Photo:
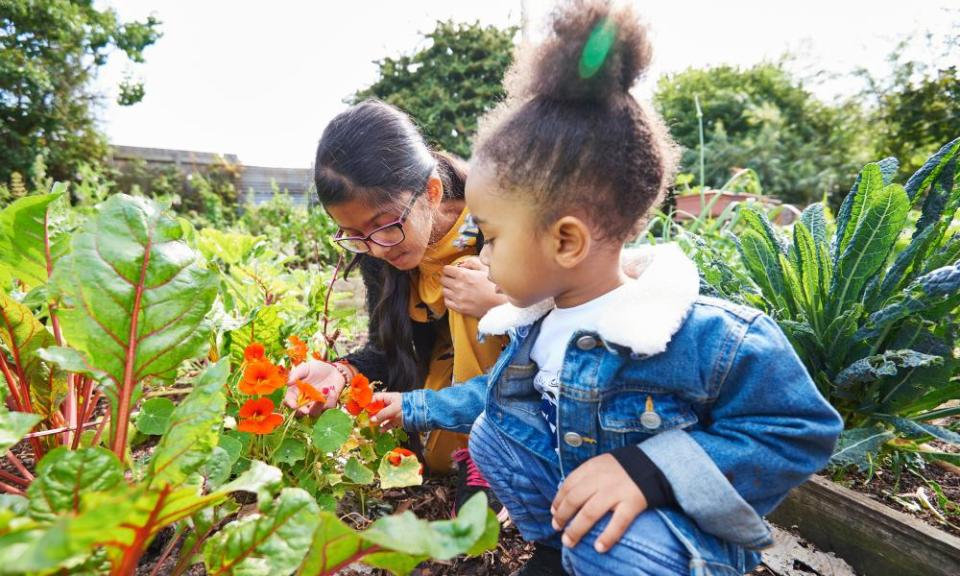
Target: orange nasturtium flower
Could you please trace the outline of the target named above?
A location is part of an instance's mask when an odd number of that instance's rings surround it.
[[[307,344],[295,335],[288,337],[288,340],[290,346],[287,350],[287,354],[293,364],[298,365],[306,360],[308,352]]]
[[[273,412],[274,408],[273,401],[268,398],[261,398],[259,399],[250,399],[240,408],[239,413],[240,419],[237,428],[238,431],[256,434],[268,434],[283,422],[283,415]]]
[[[326,396],[310,384],[303,380],[297,380],[295,384],[298,390],[297,407],[301,407],[312,402],[317,402],[321,404],[326,403]]]
[[[345,406],[347,410],[351,415],[356,416],[360,414],[372,400],[373,391],[366,376],[358,373],[353,378],[350,384],[348,395],[349,398]]]
[[[381,400],[377,400],[369,403],[365,408],[366,412],[371,416],[374,416],[378,413],[385,407],[385,403]]]
[[[242,393],[250,395],[256,395],[269,394],[286,384],[286,378],[282,371],[276,366],[266,360],[258,360],[249,363],[244,370],[243,376],[239,384],[239,389]]]
[[[244,351],[244,359],[249,362],[264,359],[265,351],[264,346],[257,342],[253,342],[246,347]]]

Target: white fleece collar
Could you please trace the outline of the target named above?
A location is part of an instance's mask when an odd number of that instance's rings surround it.
[[[680,328],[699,294],[699,275],[695,264],[674,244],[663,244],[655,246],[645,246],[625,251],[620,258],[630,267],[637,267],[641,272],[637,279],[628,281],[625,290],[618,291],[616,298],[602,314],[597,324],[599,336],[609,342],[630,348],[635,354],[652,355],[663,352],[673,336]],[[492,308],[479,322],[479,333],[492,335],[505,334],[509,329],[532,324],[545,315],[555,307],[553,300],[549,299],[525,308],[520,308],[508,303]]]

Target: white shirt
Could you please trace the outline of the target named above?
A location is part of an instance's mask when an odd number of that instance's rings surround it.
[[[540,409],[550,425],[552,431],[556,432],[556,408],[559,391],[559,379],[566,350],[571,338],[575,332],[583,330],[596,331],[596,323],[602,312],[609,304],[617,299],[617,295],[626,286],[621,286],[583,304],[568,308],[555,308],[544,317],[537,339],[531,350],[531,358],[538,366],[538,371],[534,378],[534,386],[541,394],[544,399]]]

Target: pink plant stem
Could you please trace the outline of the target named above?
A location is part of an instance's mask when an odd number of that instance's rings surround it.
[[[28,434],[23,438],[28,439],[32,439],[39,438],[55,434],[59,434],[68,431],[69,427],[61,427],[54,429],[41,431]],[[95,421],[87,422],[78,427],[83,429],[92,427],[101,424],[103,420],[97,420]]]
[[[172,538],[161,554],[149,575],[150,576],[157,576],[161,567],[162,567],[166,560],[177,544],[182,536],[182,532],[177,532],[174,538]]]
[[[29,486],[29,481],[17,476],[3,470],[0,470],[0,480],[8,481],[21,486],[25,487]]]
[[[77,374],[69,374],[67,378],[67,393],[65,401],[65,415],[69,430],[74,429],[78,423],[78,392],[76,382]],[[65,432],[61,441],[64,446],[72,443],[72,432]]]
[[[19,471],[21,475],[29,481],[32,481],[34,478],[33,474],[27,469],[19,458],[12,452],[8,451],[6,455],[7,458],[15,468]]]
[[[15,487],[2,482],[0,482],[0,490],[10,494],[21,496],[25,496],[25,493],[21,490]]]
[[[110,414],[108,412],[100,422],[93,440],[91,446],[98,446],[99,444],[105,427],[110,418]]]
[[[98,402],[102,395],[98,390],[91,399],[92,386],[92,382],[88,381],[87,385],[88,389],[84,406],[83,416],[79,428],[85,428],[94,424],[89,421],[92,416]],[[81,433],[74,434],[71,450],[76,450],[79,444]]]
[[[17,384],[10,370],[3,353],[0,353],[0,370],[3,374],[8,385],[8,387],[14,400],[17,411],[24,411],[24,407],[20,398]]]
[[[344,256],[341,252],[331,278],[329,282],[325,296],[323,314],[323,326],[322,331],[325,341],[325,347],[323,357],[323,361],[329,361],[330,356],[330,352],[334,345],[339,333],[337,333],[331,336],[328,331],[328,326],[330,318],[329,313],[329,309],[331,297],[335,283],[344,260]]]

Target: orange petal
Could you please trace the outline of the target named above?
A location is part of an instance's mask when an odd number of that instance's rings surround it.
[[[263,345],[257,342],[253,342],[246,347],[244,351],[244,356],[245,360],[250,361],[258,360],[264,358],[265,349]]]

